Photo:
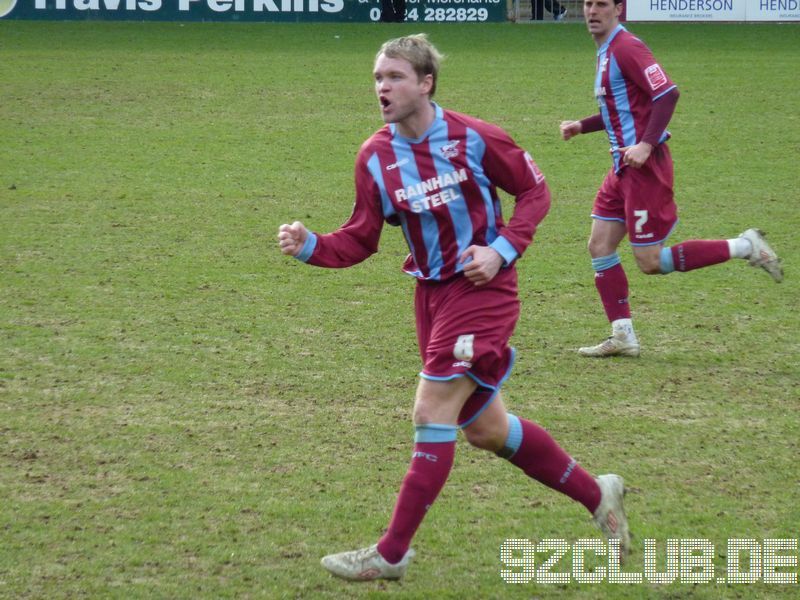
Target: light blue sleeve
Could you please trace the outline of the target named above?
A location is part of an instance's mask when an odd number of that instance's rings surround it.
[[[310,258],[317,244],[317,235],[310,231],[299,254],[294,257],[303,262],[307,262]]]
[[[502,236],[499,236],[489,245],[502,256],[506,265],[507,265],[514,261],[519,255],[517,252],[508,240]]]

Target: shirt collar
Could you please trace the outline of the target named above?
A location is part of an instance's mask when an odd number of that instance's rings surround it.
[[[395,123],[391,123],[389,126],[393,137],[398,137],[408,141],[410,143],[419,143],[429,136],[437,126],[439,122],[443,119],[443,109],[435,102],[430,100],[435,112],[433,121],[426,131],[418,138],[414,139],[407,138],[403,136],[397,131],[397,127]]]
[[[623,25],[619,24],[611,33],[608,38],[600,48],[598,48],[597,55],[599,56],[607,51],[608,47],[615,37],[619,33],[623,31],[627,31]]]

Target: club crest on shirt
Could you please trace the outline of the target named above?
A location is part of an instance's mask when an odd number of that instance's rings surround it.
[[[445,145],[441,146],[440,151],[443,157],[448,159],[457,157],[459,153],[458,146],[461,140],[456,140],[454,141],[449,141]]]
[[[656,90],[667,82],[667,76],[658,64],[653,64],[645,69],[644,73],[652,90]]]

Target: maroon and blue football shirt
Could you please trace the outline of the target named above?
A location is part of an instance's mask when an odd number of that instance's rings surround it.
[[[595,94],[610,143],[615,171],[621,171],[621,154],[615,149],[632,146],[641,141],[650,119],[653,102],[676,87],[654,58],[649,48],[620,24],[611,34],[608,39],[597,51],[597,67],[595,83]],[[661,136],[659,143],[666,141],[670,136],[666,130]]]
[[[464,270],[458,259],[470,245],[490,246],[499,252],[508,265],[519,257],[531,242],[536,227],[549,210],[550,196],[543,176],[529,154],[522,149],[500,128],[470,116],[443,109],[434,103],[435,118],[428,130],[418,139],[408,139],[400,135],[394,123],[383,127],[363,144],[356,159],[355,174],[356,199],[353,213],[347,222],[334,232],[320,235],[311,233],[297,259],[322,267],[347,267],[364,260],[376,251],[384,222],[401,227],[410,251],[403,270],[421,280],[446,281]],[[504,221],[497,187],[517,198],[513,213],[508,223]]]

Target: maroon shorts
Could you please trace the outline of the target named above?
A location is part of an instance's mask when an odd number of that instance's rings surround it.
[[[631,244],[635,246],[645,246],[663,243],[667,239],[678,220],[673,191],[673,165],[669,149],[664,143],[654,148],[646,163],[639,169],[627,167],[618,174],[611,170],[603,182],[596,196],[592,214],[594,219],[625,222]]]
[[[519,315],[520,305],[517,292],[517,275],[514,266],[501,270],[489,284],[477,288],[463,275],[445,282],[418,281],[415,294],[415,307],[418,343],[424,366],[420,375],[425,379],[447,381],[467,374],[481,387],[496,391],[509,374],[513,361],[513,351],[508,344]]]

